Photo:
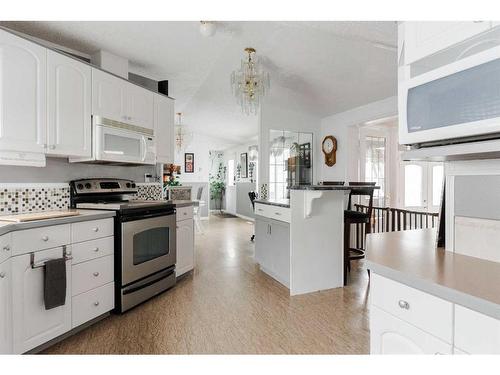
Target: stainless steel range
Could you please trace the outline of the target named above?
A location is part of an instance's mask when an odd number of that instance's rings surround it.
[[[122,179],[85,179],[71,181],[71,207],[79,208],[116,211],[114,231],[115,237],[115,259],[116,311],[121,313],[166,290],[175,285],[176,241],[176,214],[174,206],[166,201],[156,201],[134,200],[132,195],[138,192],[134,181]]]

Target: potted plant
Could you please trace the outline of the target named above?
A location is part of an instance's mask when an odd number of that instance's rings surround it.
[[[221,162],[218,167],[218,170],[216,174],[210,176],[210,199],[214,201],[216,207],[218,206],[219,211],[222,212],[222,200],[224,196],[226,186],[225,183],[225,167]]]

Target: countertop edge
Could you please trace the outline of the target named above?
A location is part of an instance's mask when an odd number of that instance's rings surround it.
[[[478,297],[462,292],[458,290],[441,285],[433,281],[401,272],[392,268],[379,264],[366,259],[366,267],[372,272],[396,281],[404,284],[410,287],[426,292],[435,296],[449,301],[500,320],[500,305]]]
[[[116,215],[115,211],[108,211],[86,210],[82,209],[77,211],[83,212],[83,214],[75,216],[57,218],[16,223],[13,222],[0,227],[0,235],[8,234],[9,233],[15,231],[23,230],[55,225],[59,225],[78,222],[102,219],[115,217]]]

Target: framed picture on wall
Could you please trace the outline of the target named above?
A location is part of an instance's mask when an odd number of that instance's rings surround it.
[[[194,173],[194,153],[185,153],[184,161],[185,173]]]
[[[241,178],[248,178],[248,154],[246,153],[242,153],[240,156],[241,174],[240,173]]]

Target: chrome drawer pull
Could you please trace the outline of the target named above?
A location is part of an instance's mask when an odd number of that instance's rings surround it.
[[[94,252],[98,252],[99,251],[99,247],[96,247],[94,250]]]
[[[282,214],[278,212],[275,212],[275,216],[276,215],[280,216]]]
[[[98,277],[99,276],[99,272],[95,272],[94,271],[93,276]]]
[[[97,302],[94,302],[94,306],[97,306],[95,307],[99,306],[99,301],[95,301]]]
[[[264,209],[258,208],[257,210],[262,212],[263,210]]]
[[[403,300],[399,300],[398,304],[400,308],[408,310],[410,309],[410,307],[409,303]]]
[[[43,236],[42,239],[43,241],[47,242],[49,239],[49,237],[47,236]]]
[[[100,228],[97,227],[93,228],[94,233],[95,232],[98,232],[100,230],[98,229]]]
[[[0,278],[3,278],[1,279],[5,278],[6,274],[5,272],[1,272],[0,274]]]
[[[4,251],[10,251],[10,246],[9,245],[5,245],[3,248]]]

